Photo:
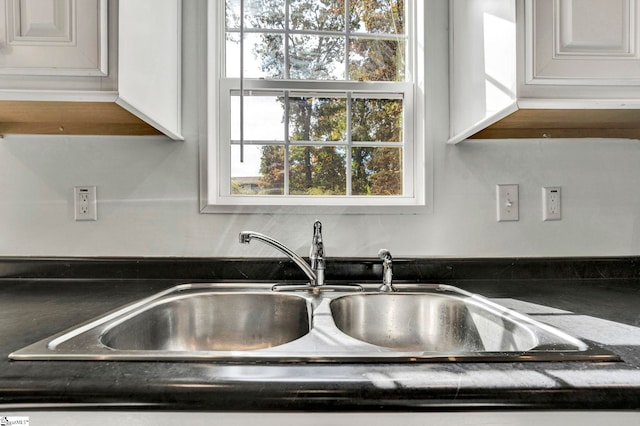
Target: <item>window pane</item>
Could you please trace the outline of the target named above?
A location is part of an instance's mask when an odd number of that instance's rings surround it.
[[[322,98],[300,97],[293,97],[289,99],[289,139],[292,141],[344,141],[346,138],[346,99],[342,98]]]
[[[285,0],[244,0],[245,28],[255,28],[284,29],[285,4]],[[240,29],[240,0],[226,0],[226,22],[227,28],[236,29]]]
[[[292,36],[291,38],[289,51],[290,55],[290,78],[295,79],[328,80],[344,79],[345,70],[344,59],[345,41],[344,37],[330,37],[311,35]]]
[[[230,78],[240,78],[240,62],[239,58],[240,52],[240,35],[236,33],[226,33],[225,56],[225,77]]]
[[[353,27],[352,31],[371,33],[379,33],[404,34],[404,0],[350,0],[350,6],[351,22]]]
[[[226,0],[225,5],[225,20],[227,28],[240,28],[240,0]]]
[[[290,29],[297,30],[345,31],[344,18],[344,0],[291,0],[290,5]]]
[[[259,28],[284,29],[285,10],[286,0],[245,0],[245,26],[248,28]]]
[[[350,41],[349,64],[349,79],[363,81],[403,81],[405,65],[404,40],[351,38]]]
[[[400,99],[365,99],[357,98],[352,100],[352,140],[355,142],[403,142],[403,101]]]
[[[283,106],[281,98],[274,96],[244,96],[244,140],[249,141],[284,141]],[[235,141],[240,141],[240,104],[239,93],[231,97],[231,139]]]
[[[352,150],[352,191],[353,195],[402,195],[402,151],[400,148],[368,147],[354,147]]]
[[[245,34],[244,57],[244,78],[282,78],[284,69],[284,53],[283,36],[279,34],[265,33],[252,33]],[[231,78],[240,78],[240,35],[237,33],[227,33],[225,57],[226,65],[226,77]]]
[[[289,163],[290,195],[346,195],[346,151],[344,147],[326,146],[321,147],[301,146],[292,146],[290,148]]]
[[[280,145],[245,145],[244,150],[244,162],[240,163],[240,149],[239,145],[232,145],[231,154],[231,193],[234,195],[284,195],[284,147]]]

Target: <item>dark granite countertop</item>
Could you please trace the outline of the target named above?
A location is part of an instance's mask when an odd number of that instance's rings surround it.
[[[622,362],[593,363],[577,362],[358,364],[220,364],[201,362],[10,361],[6,356],[13,351],[120,306],[177,284],[192,281],[182,278],[161,279],[64,277],[16,277],[6,269],[0,284],[0,409],[63,408],[135,409],[229,411],[237,410],[396,411],[486,409],[640,409],[640,279],[626,277],[539,279],[444,279],[436,280],[480,294],[601,345],[620,355]]]

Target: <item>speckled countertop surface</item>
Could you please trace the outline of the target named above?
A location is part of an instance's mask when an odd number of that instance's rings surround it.
[[[9,361],[8,353],[125,304],[188,280],[182,279],[142,279],[22,278],[8,277],[0,279],[0,408],[4,410],[38,408],[202,410],[242,410],[395,411],[523,408],[528,409],[640,409],[640,280],[635,278],[561,279],[451,279],[442,281],[482,295],[603,346],[620,355],[622,362],[593,363],[566,362],[389,364],[301,364],[285,365],[219,364],[203,362],[145,362]]]

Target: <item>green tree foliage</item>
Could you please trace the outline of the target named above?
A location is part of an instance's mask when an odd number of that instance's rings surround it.
[[[352,190],[354,195],[402,195],[402,157],[400,149],[388,148],[356,147],[352,153]],[[404,77],[404,43],[392,39],[374,40],[354,38],[351,43],[350,48],[353,54],[349,64],[350,79],[365,81],[402,81]],[[361,142],[372,141],[402,141],[402,102],[377,99],[361,99],[352,101],[352,140]],[[351,3],[352,14],[360,18],[358,25],[370,32],[397,34],[404,34],[404,0],[356,0]]]
[[[269,194],[280,195],[284,194],[284,147],[275,145],[265,145],[262,149],[262,154],[259,173],[261,174],[260,185],[264,193]]]
[[[332,146],[317,147],[295,146],[290,149],[290,194],[295,195],[342,195],[346,194],[345,155],[344,148],[339,148]]]
[[[334,195],[346,193],[346,154],[343,148],[330,145],[330,141],[344,140],[346,130],[346,105],[344,99],[326,98],[292,98],[289,103],[290,115],[290,140],[295,141],[328,141],[327,146],[292,146],[289,151],[290,193],[296,195]],[[262,157],[260,170],[262,184],[265,188],[284,187],[284,156],[282,147],[269,145],[262,148]]]
[[[402,176],[401,167],[402,159],[400,148],[381,148],[356,146],[352,151],[352,190],[354,195],[398,195],[402,193]],[[398,100],[370,99],[354,99],[352,103],[352,139],[356,142],[379,141],[398,142],[402,140],[402,102]]]
[[[292,194],[329,195],[346,193],[346,154],[343,149],[335,146],[328,145],[323,147],[303,146],[292,147],[290,151],[290,190]],[[292,98],[290,102],[289,138],[293,141],[325,141],[329,142],[343,140],[346,136],[346,104],[344,99],[328,98]]]
[[[402,81],[404,77],[404,45],[401,39],[381,39],[353,38],[350,44],[351,56],[349,66],[350,78],[354,80],[369,81]],[[355,28],[363,28],[370,33],[404,34],[405,27],[404,0],[356,0],[350,3],[351,15],[359,18],[355,23]]]

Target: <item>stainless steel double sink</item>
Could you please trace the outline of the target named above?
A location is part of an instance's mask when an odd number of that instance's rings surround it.
[[[186,284],[177,286],[40,341],[11,354],[10,358],[16,360],[136,360],[246,362],[371,362],[532,361],[576,360],[587,361],[611,361],[619,359],[616,355],[517,312],[505,308],[485,298],[448,285],[429,284],[397,285],[399,292],[381,293],[373,287],[362,286],[365,291],[356,293],[343,291],[273,291],[263,284]]]

